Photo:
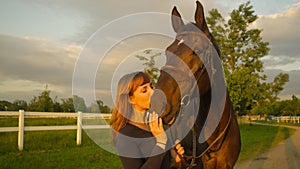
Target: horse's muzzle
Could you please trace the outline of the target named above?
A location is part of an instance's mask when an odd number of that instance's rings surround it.
[[[152,96],[151,95],[150,108],[150,112],[154,112],[153,111],[161,116],[165,110],[167,102],[165,94],[161,90],[157,89],[155,89]]]

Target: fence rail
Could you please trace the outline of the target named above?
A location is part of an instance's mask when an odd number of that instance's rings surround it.
[[[107,129],[110,127],[107,125],[82,125],[82,119],[85,118],[91,118],[96,119],[94,118],[105,119],[110,119],[111,115],[110,114],[90,113],[84,113],[80,112],[74,113],[64,113],[42,112],[26,112],[23,110],[19,110],[19,112],[5,111],[0,111],[0,117],[3,116],[11,116],[18,117],[19,122],[18,123],[18,127],[0,127],[0,132],[18,132],[18,147],[21,152],[23,150],[24,142],[24,131],[40,131],[61,130],[77,130],[76,142],[77,146],[81,144],[82,133],[82,129]],[[55,126],[24,126],[24,119],[26,115],[26,117],[45,118],[61,118],[59,117],[68,118],[76,118],[77,120],[77,125]]]
[[[247,115],[245,116],[240,116],[239,119],[242,120],[270,120],[275,121],[279,123],[281,122],[288,123],[288,122],[291,123],[300,123],[300,116],[272,116],[266,117],[258,115],[250,115],[252,116]]]
[[[278,122],[285,122],[296,123],[300,123],[300,116],[281,116],[279,117],[274,117],[273,120],[276,120]]]

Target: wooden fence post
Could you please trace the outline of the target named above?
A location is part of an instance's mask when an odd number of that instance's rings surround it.
[[[18,132],[18,147],[21,152],[23,150],[24,134],[24,110],[19,110],[19,117]]]
[[[81,145],[82,131],[82,112],[79,111],[77,115],[77,140],[76,141],[77,145]]]

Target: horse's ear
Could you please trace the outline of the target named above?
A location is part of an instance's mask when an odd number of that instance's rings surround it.
[[[177,9],[175,6],[172,11],[172,18],[171,16],[172,24],[173,28],[176,33],[178,33],[181,28],[184,24],[183,20],[182,20],[181,16],[177,10]]]
[[[204,10],[202,4],[198,1],[195,3],[197,4],[197,8],[195,14],[195,18],[196,24],[198,27],[198,28],[202,30],[204,34],[208,37],[213,44],[219,55],[220,57],[220,50],[217,44],[215,39],[214,38],[211,34],[206,23],[205,17],[204,14]]]
[[[195,14],[195,18],[196,24],[200,30],[201,29],[207,36],[209,35],[209,31],[205,20],[204,11],[202,4],[198,1],[196,2],[197,6]]]

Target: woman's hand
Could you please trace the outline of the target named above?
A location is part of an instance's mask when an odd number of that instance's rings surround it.
[[[150,113],[149,122],[150,120],[149,127],[150,125],[150,130],[154,136],[157,136],[165,132],[163,126],[162,119],[158,117],[158,113],[157,115],[154,111],[153,113]]]
[[[150,128],[150,130],[155,138],[156,138],[157,144],[161,144],[165,145],[163,147],[163,150],[167,142],[167,137],[163,127],[163,124],[162,119],[158,117],[158,113],[157,115],[154,111],[153,113],[151,113],[149,118],[150,122],[149,124]],[[162,147],[161,145],[160,147]]]
[[[175,145],[174,149],[171,149],[171,154],[172,158],[174,158],[176,163],[179,163],[181,160],[181,158],[184,154],[184,149],[179,142],[179,140],[177,140],[175,141]]]

